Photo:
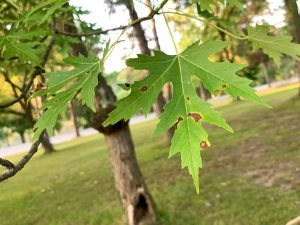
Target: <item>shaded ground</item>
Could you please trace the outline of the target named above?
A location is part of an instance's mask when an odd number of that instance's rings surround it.
[[[275,108],[271,110],[250,102],[240,101],[225,105],[230,102],[215,105],[236,133],[232,134],[213,125],[205,124],[212,147],[201,152],[204,167],[200,171],[200,195],[196,194],[192,179],[186,168],[181,170],[180,153],[168,160],[169,144],[164,134],[152,139],[149,138],[155,127],[157,119],[141,124],[132,125],[132,129],[138,160],[143,174],[157,204],[158,211],[157,216],[158,220],[157,224],[178,225],[281,225],[300,215],[300,100],[293,98],[297,93],[297,88],[262,97]],[[114,186],[113,177],[103,136],[98,134],[87,137],[81,137],[72,141],[56,145],[57,149],[62,150],[55,154],[43,156],[39,155],[32,160],[20,174],[0,185],[0,217],[1,225],[15,224],[22,225],[38,224],[67,225],[98,224],[121,224],[122,218],[122,209]],[[21,156],[13,156],[9,158],[16,161]]]

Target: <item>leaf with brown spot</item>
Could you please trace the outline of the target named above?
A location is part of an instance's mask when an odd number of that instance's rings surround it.
[[[186,116],[191,117],[193,117],[196,123],[197,122],[201,119],[202,119],[202,116],[198,113],[190,113]]]
[[[231,132],[233,131],[226,122],[220,117],[220,113],[212,109],[210,103],[201,100],[195,91],[191,81],[193,75],[197,76],[203,83],[206,88],[212,93],[216,95],[215,90],[219,90],[223,84],[227,84],[226,92],[236,98],[240,95],[248,100],[253,100],[267,106],[269,106],[255,94],[255,90],[248,86],[250,81],[236,76],[236,72],[244,67],[245,65],[229,63],[218,63],[209,61],[208,57],[224,48],[233,42],[226,42],[207,40],[199,46],[199,41],[195,42],[184,51],[177,55],[168,55],[159,51],[154,51],[154,56],[138,55],[137,59],[127,59],[126,64],[137,70],[148,70],[149,74],[146,78],[140,81],[135,81],[131,86],[131,91],[129,95],[114,104],[118,107],[109,114],[108,119],[102,124],[105,126],[116,123],[123,118],[128,121],[141,107],[145,116],[147,116],[154,102],[156,102],[158,95],[166,83],[171,82],[174,90],[172,98],[164,107],[164,112],[160,115],[158,123],[152,137],[166,131],[172,126],[176,128],[172,141],[169,157],[177,153],[181,153],[182,163],[183,168],[187,166],[190,174],[192,175],[197,192],[199,192],[199,183],[198,178],[199,170],[202,166],[200,154],[200,145],[201,141],[208,141],[207,134],[202,126],[202,120],[224,128]],[[148,91],[141,91],[146,86]],[[183,118],[179,123],[178,119],[179,117]],[[193,119],[188,116],[189,114]]]

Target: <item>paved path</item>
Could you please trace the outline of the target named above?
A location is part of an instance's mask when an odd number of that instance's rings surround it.
[[[4,148],[0,149],[0,157],[4,157],[24,152],[26,152],[30,149],[31,145],[30,143],[26,143],[18,145]],[[60,143],[74,139],[76,136],[75,131],[71,133],[65,134],[52,137],[51,139],[51,143],[55,144]],[[129,123],[130,125],[143,122],[154,118],[156,117],[156,113],[150,113],[145,120],[145,118],[143,115],[132,118],[131,118]],[[83,136],[87,136],[98,133],[98,131],[92,128],[86,128],[88,129],[80,130],[80,135]]]
[[[15,154],[28,151],[30,149],[31,145],[30,143],[27,143],[14,146],[13,146],[0,149],[0,157],[4,157]],[[74,139],[76,137],[75,132],[70,133],[57,136],[51,138],[51,143],[55,144],[60,143]],[[142,116],[138,116],[130,119],[130,125],[143,122],[154,118],[156,117],[155,113],[151,113],[147,116],[146,120],[142,114]],[[297,77],[289,79],[272,83],[271,86],[274,87],[285,85],[296,82],[300,79]],[[80,133],[81,136],[86,136],[98,133],[98,131],[92,128],[86,128],[88,129],[81,130]],[[228,95],[223,95],[217,98],[211,99],[206,100],[209,102],[213,102],[225,99],[226,99],[232,96]],[[258,91],[261,90],[268,89],[268,85],[261,85],[263,86],[254,87],[254,89]]]

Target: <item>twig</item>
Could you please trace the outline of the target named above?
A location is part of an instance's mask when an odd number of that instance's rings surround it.
[[[0,158],[0,165],[4,166],[5,167],[9,170],[16,168],[15,167],[15,165],[11,162],[8,160]]]
[[[36,67],[35,71],[32,73],[31,78],[29,82],[24,90],[18,97],[11,101],[7,103],[3,104],[0,105],[0,108],[5,108],[10,106],[18,102],[22,99],[24,98],[24,97],[31,87],[31,86],[33,83],[33,81],[37,75],[41,74],[44,70],[39,67]],[[55,37],[53,36],[52,35],[50,42],[48,46],[41,62],[41,64],[44,68],[45,65],[51,50],[53,46],[55,41]]]
[[[80,34],[72,33],[61,31],[56,31],[57,34],[61,34],[74,37],[82,37],[82,36],[86,37],[94,35],[103,34],[105,34],[111,31],[119,30],[123,30],[129,26],[131,24],[123,26],[122,26],[105,30],[101,30],[88,33],[84,33]],[[169,0],[164,0],[160,5],[159,7],[158,7],[154,10],[146,17],[142,18],[136,23],[131,25],[132,26],[141,22],[149,20],[153,18],[154,16],[154,15],[158,14],[159,10],[163,8],[163,7],[168,1]]]
[[[29,151],[26,155],[24,155],[22,159],[14,166],[10,161],[3,159],[0,158],[0,164],[8,168],[8,171],[0,176],[0,182],[1,182],[13,176],[21,170],[32,157],[37,151],[38,149],[39,144],[40,144],[44,134],[45,130],[40,134],[40,135],[38,139],[31,147]],[[10,165],[9,166],[9,167],[6,166]]]

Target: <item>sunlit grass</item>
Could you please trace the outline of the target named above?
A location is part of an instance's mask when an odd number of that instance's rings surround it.
[[[299,90],[295,87],[286,89],[282,88],[280,92],[265,92],[261,97],[274,108],[268,109],[253,102],[243,101],[234,102],[230,99],[215,104],[216,109],[222,112],[223,116],[236,133],[232,134],[221,128],[205,123],[212,147],[201,152],[204,167],[200,171],[200,194],[197,196],[192,179],[187,169],[181,169],[180,153],[168,159],[169,144],[164,133],[152,139],[150,137],[159,119],[154,119],[141,124],[132,125],[131,130],[135,145],[137,158],[147,184],[157,204],[157,224],[178,225],[259,225],[281,225],[300,215],[300,99],[293,98]],[[122,207],[114,186],[113,176],[103,135],[97,134],[91,136],[78,138],[55,146],[59,151],[50,155],[41,155],[42,150],[34,158],[19,174],[0,185],[0,225],[22,225],[113,224],[122,224]],[[21,154],[7,158],[15,162],[23,156]]]

